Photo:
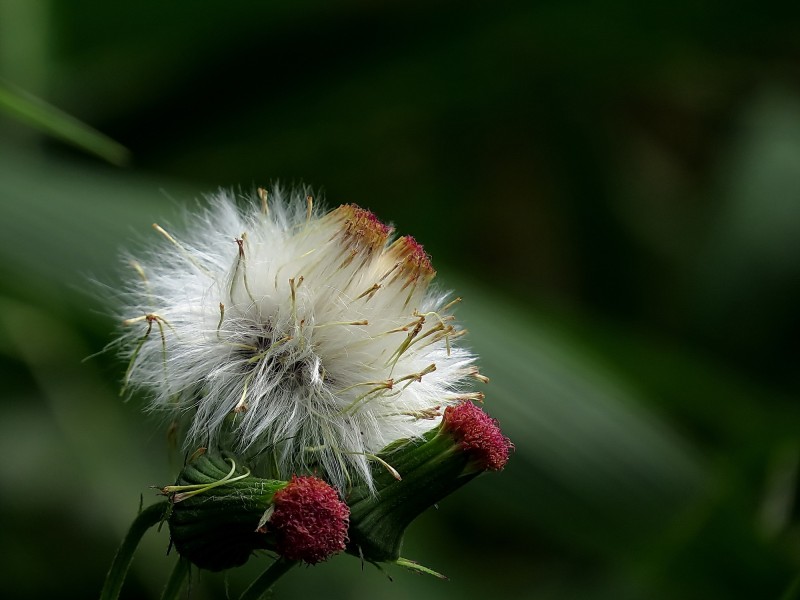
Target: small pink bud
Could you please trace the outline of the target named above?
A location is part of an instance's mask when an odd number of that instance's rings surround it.
[[[436,273],[424,248],[411,236],[403,236],[394,241],[389,248],[387,253],[392,259],[397,261],[398,268],[394,277],[402,277],[406,280],[404,287],[419,282],[427,283],[435,277]]]
[[[286,487],[275,493],[273,502],[275,509],[269,521],[269,529],[275,532],[277,539],[277,550],[284,557],[291,560],[302,560],[310,564],[321,562],[330,556],[345,549],[350,512],[348,507],[340,498],[335,489],[321,479],[310,476],[298,477],[294,476]]]
[[[457,405],[446,408],[443,418],[444,422],[443,429],[451,434],[465,452],[469,453],[483,469],[501,471],[509,459],[509,453],[514,447],[509,438],[503,435],[496,420],[490,417],[474,404],[470,402],[463,402]]]
[[[370,254],[379,251],[385,244],[394,229],[383,223],[370,211],[353,204],[344,204],[328,215],[332,218],[341,221],[341,238],[354,252]]]

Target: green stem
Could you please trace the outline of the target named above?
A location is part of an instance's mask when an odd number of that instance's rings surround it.
[[[190,572],[191,564],[189,560],[183,557],[179,557],[162,594],[161,600],[174,600],[178,597],[185,582]]]
[[[151,527],[162,521],[169,506],[167,500],[150,506],[142,511],[134,520],[115,556],[109,570],[99,600],[114,600],[118,598],[136,549],[145,532]]]
[[[281,557],[271,564],[244,592],[241,596],[239,600],[259,600],[268,592],[278,579],[284,575],[294,566],[299,562],[293,561]]]

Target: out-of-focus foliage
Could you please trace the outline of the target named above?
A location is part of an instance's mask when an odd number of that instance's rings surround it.
[[[447,286],[466,298],[459,312],[490,382],[486,405],[518,447],[504,474],[483,476],[414,524],[404,553],[451,576],[447,583],[392,570],[393,582],[349,556],[288,576],[278,586],[277,597],[625,599],[778,598],[800,569],[796,497],[800,452],[797,351],[800,286],[800,96],[798,10],[731,3],[535,2],[169,2],[108,3],[0,0],[0,77],[110,136],[132,152],[132,165],[116,169],[42,133],[58,125],[39,112],[36,129],[0,113],[0,425],[0,577],[12,598],[96,595],[113,553],[149,485],[172,481],[179,467],[168,448],[165,425],[117,396],[123,365],[106,353],[81,363],[111,341],[113,288],[125,270],[118,251],[148,243],[151,222],[173,220],[203,192],[224,186],[300,181],[323,187],[329,203],[358,202],[424,243]],[[147,536],[123,596],[157,597],[173,563],[164,533]],[[202,574],[191,589],[194,599],[221,597],[227,584],[235,593],[267,563],[264,557],[227,577]]]
[[[123,166],[128,158],[128,150],[101,133],[34,96],[6,83],[0,82],[0,112],[13,117],[45,133],[106,160],[113,164]]]

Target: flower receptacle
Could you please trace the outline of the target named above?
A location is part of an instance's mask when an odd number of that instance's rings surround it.
[[[268,549],[291,561],[303,561],[309,564],[317,563],[344,549],[348,526],[349,510],[329,484],[315,477],[293,477],[289,482],[255,477],[247,470],[238,474],[237,466],[233,459],[205,453],[185,466],[176,485],[164,487],[162,491],[171,498],[171,509],[167,518],[173,544],[180,555],[201,568],[216,571],[243,565],[255,550]]]
[[[380,458],[391,466],[396,473],[377,467],[373,473],[374,491],[363,485],[353,489],[347,500],[351,509],[351,518],[349,552],[372,562],[395,562],[399,559],[405,530],[420,514],[486,470],[501,470],[507,460],[509,450],[513,447],[508,439],[501,434],[496,422],[469,401],[448,409],[440,425],[416,440],[393,444],[381,453]]]
[[[175,486],[164,487],[172,502],[167,521],[169,526],[172,543],[179,554],[201,568],[213,571],[218,571],[243,565],[256,549],[275,547],[274,535],[257,525],[271,507],[275,493],[286,486],[288,482],[255,478],[239,467],[233,467],[220,456],[209,453],[197,458],[185,466]],[[237,476],[225,477],[241,471]]]

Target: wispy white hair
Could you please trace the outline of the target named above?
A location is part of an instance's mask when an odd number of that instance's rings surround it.
[[[269,455],[282,477],[314,471],[341,489],[362,480],[371,486],[370,465],[376,453],[397,439],[417,437],[438,423],[444,408],[463,399],[483,396],[468,389],[468,383],[484,379],[473,365],[473,355],[456,344],[462,332],[447,313],[454,302],[428,288],[435,273],[422,247],[409,237],[393,239],[392,230],[364,209],[349,204],[324,214],[303,190],[285,191],[279,188],[252,194],[240,210],[233,194],[224,190],[208,198],[208,205],[188,214],[181,232],[156,226],[155,242],[133,266],[124,295],[125,330],[119,344],[128,363],[124,386],[150,394],[152,408],[190,418],[185,445],[230,443],[236,451]]]

